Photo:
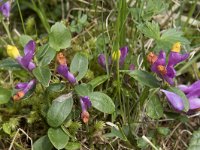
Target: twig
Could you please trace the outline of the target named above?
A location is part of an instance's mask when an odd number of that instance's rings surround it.
[[[8,150],[12,150],[13,145],[17,136],[19,132],[20,131],[27,136],[27,137],[31,142],[31,150],[33,150],[33,142],[31,138],[30,136],[29,138],[29,136],[23,129],[19,128],[15,134],[12,141]]]

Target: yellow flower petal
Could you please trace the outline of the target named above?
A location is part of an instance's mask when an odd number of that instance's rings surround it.
[[[179,42],[175,42],[177,43],[173,44],[171,51],[174,52],[175,52],[179,53],[181,49],[181,43]]]
[[[18,51],[17,47],[11,45],[7,45],[7,53],[10,57],[15,58],[19,57],[20,55],[19,51]]]
[[[118,60],[119,59],[121,55],[121,51],[119,49],[118,51],[114,51],[112,54],[112,60]]]

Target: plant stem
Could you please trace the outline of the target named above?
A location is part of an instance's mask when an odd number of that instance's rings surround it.
[[[18,0],[17,0],[18,12],[19,10],[20,18],[22,23],[23,31],[24,29],[24,34],[26,34],[26,29],[25,28],[23,19],[20,7]]]
[[[4,20],[2,20],[2,22],[4,29],[5,29],[9,39],[12,45],[15,45],[11,37],[10,30],[9,32],[8,24],[5,24]]]

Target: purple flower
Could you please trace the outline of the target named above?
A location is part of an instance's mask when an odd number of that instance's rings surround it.
[[[35,43],[32,39],[31,41],[29,41],[26,45],[24,49],[24,56],[21,56],[18,50],[15,46],[9,45],[7,47],[7,52],[9,56],[15,58],[20,65],[25,69],[29,71],[31,71],[35,68],[35,64],[34,64],[32,59],[33,59],[35,51],[36,44]]]
[[[166,55],[164,51],[162,50],[161,50],[157,59],[152,65],[151,70],[156,73],[162,78],[167,81],[170,85],[174,85],[173,77],[174,78],[176,74],[175,68],[174,70],[174,66],[182,61],[183,61],[189,57],[189,54],[184,54],[182,55],[177,52],[175,52],[171,51],[169,56],[168,63],[167,65],[166,62]]]
[[[10,15],[11,5],[9,1],[8,1],[4,3],[0,6],[0,11],[2,12],[3,16],[7,17],[7,19]],[[0,0],[0,3],[2,3],[2,0]]]
[[[162,50],[161,50],[157,59],[152,65],[151,70],[156,73],[162,78],[167,81],[170,85],[173,85],[174,83],[173,78],[175,77],[175,73],[176,73],[173,67],[173,66],[166,65],[166,55],[164,51]]]
[[[84,123],[88,123],[89,119],[89,114],[87,110],[87,109],[91,107],[91,105],[92,105],[90,100],[88,96],[85,96],[80,98],[80,102],[82,110],[81,117]]]
[[[126,46],[121,48],[120,49],[120,60],[119,61],[121,67],[123,65],[128,53],[128,47]]]
[[[100,54],[98,57],[98,62],[101,67],[104,68],[106,67],[106,62],[105,55],[104,54]]]
[[[13,96],[13,100],[16,101],[17,101],[24,97],[24,95],[32,89],[36,84],[36,80],[34,79],[32,80],[28,81],[30,82],[26,82],[18,83],[15,87],[15,89],[20,90]]]
[[[72,73],[71,72],[70,73],[68,69],[67,64],[63,64],[63,65],[60,64],[57,68],[57,72],[71,83],[73,84],[76,83],[76,79]]]
[[[197,81],[191,85],[190,86],[182,85],[178,86],[180,90],[181,90],[185,93],[187,98],[188,98],[189,104],[189,110],[194,110],[200,108],[200,80],[198,81]],[[181,111],[185,108],[184,107],[183,101],[181,97],[175,93],[169,91],[163,90],[160,91],[164,92],[167,97],[167,98],[170,103],[176,110]]]

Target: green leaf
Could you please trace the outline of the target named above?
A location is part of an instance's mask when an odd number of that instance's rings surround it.
[[[88,59],[86,55],[82,53],[77,53],[74,57],[72,61],[70,66],[70,70],[73,74],[78,73],[78,75],[76,77],[77,81],[81,80],[85,75],[87,73],[88,67]]]
[[[36,68],[33,70],[34,77],[35,76],[37,79],[43,86],[48,87],[49,85],[49,84],[51,77],[51,72],[49,68],[47,67],[49,66],[44,66],[40,67],[40,66]]]
[[[48,86],[50,87],[47,87],[47,90],[50,92],[60,92],[64,90],[65,86],[65,84],[63,83],[53,83]]]
[[[187,112],[188,112],[189,108],[189,102],[185,94],[178,88],[174,87],[170,87],[169,90],[170,91],[178,95],[182,98],[184,106],[184,111]]]
[[[20,65],[14,60],[10,58],[6,58],[8,59],[1,60],[0,63],[0,69],[3,70],[18,70],[22,69]]]
[[[111,98],[107,95],[103,93],[99,92],[93,92],[88,95],[89,96],[92,103],[92,106],[100,111],[105,113],[112,114],[115,110],[115,106]]]
[[[198,129],[198,130],[194,132],[190,141],[189,146],[187,150],[199,150],[200,146],[200,139],[199,141],[200,137],[200,129]]]
[[[11,133],[11,124],[7,122],[3,124],[2,127],[4,132],[10,135]]]
[[[57,127],[61,125],[70,113],[72,108],[73,104],[72,94],[70,93],[68,94],[62,95],[55,99],[52,104],[47,113],[47,121],[49,125],[53,127]]]
[[[77,150],[81,149],[81,144],[77,142],[68,142],[68,143],[65,147],[66,150]]]
[[[92,92],[92,88],[91,85],[83,83],[79,85],[77,85],[75,86],[75,90],[78,95],[81,96],[88,96],[90,92],[91,93]]]
[[[152,75],[149,73],[145,71],[139,70],[133,70],[135,71],[128,72],[128,74],[140,83],[149,87],[151,87],[156,88],[160,86],[160,84],[158,80]]]
[[[3,104],[4,104],[8,103],[12,95],[10,90],[2,88],[1,86],[0,89],[0,105]]]
[[[49,64],[50,64],[50,63],[55,56],[56,52],[55,49],[51,48],[47,43],[46,45],[44,45],[38,48],[36,55],[36,56],[38,63],[39,66],[45,66]]]
[[[32,41],[32,37],[31,37],[27,35],[21,35],[19,38],[20,44],[24,47],[31,39]]]
[[[136,27],[147,37],[152,38],[156,40],[159,40],[160,38],[160,29],[158,23],[152,22],[153,23],[149,22],[144,23],[146,24],[140,24]]]
[[[166,136],[170,133],[170,129],[165,127],[158,127],[157,129],[158,133],[160,133],[162,135]]]
[[[177,42],[181,42],[182,45],[189,45],[190,43],[187,39],[183,37],[183,32],[179,31],[176,29],[169,29],[165,31],[164,31],[160,39],[157,41],[155,42],[157,43],[156,50],[160,50],[160,48],[164,49],[165,50],[170,50],[173,44]]]
[[[54,147],[53,146],[50,141],[47,135],[41,137],[36,141],[34,142],[33,146],[33,150],[50,150]]]
[[[51,31],[49,35],[49,42],[50,46],[58,51],[60,51],[60,49],[68,48],[70,46],[71,40],[71,34],[70,32],[63,23],[58,22],[56,23],[51,27]]]
[[[54,146],[54,147],[58,149],[62,149],[67,145],[69,138],[69,136],[60,128],[49,128],[48,131],[48,136],[51,142]]]
[[[148,101],[146,111],[147,115],[153,119],[158,119],[162,117],[163,115],[163,108],[160,101],[156,95],[151,96],[149,99],[149,103]]]
[[[101,75],[103,76],[99,76],[95,78],[88,83],[89,84],[91,85],[93,89],[103,83],[107,80],[108,80],[108,76],[106,75]]]

